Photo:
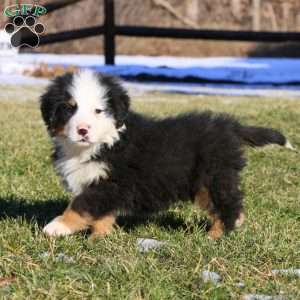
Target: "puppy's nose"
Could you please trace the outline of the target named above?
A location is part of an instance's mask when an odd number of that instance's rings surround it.
[[[82,136],[86,136],[88,133],[88,129],[89,131],[90,126],[85,124],[81,124],[77,126],[77,130],[78,134]]]
[[[79,130],[78,128],[78,134],[82,136],[83,136],[87,135],[88,131],[88,130],[84,128],[80,128]]]

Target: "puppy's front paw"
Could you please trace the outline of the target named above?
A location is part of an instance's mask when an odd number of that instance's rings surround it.
[[[63,236],[67,235],[72,234],[72,230],[65,224],[60,220],[60,217],[58,217],[54,219],[43,228],[43,232],[48,235],[51,236]]]

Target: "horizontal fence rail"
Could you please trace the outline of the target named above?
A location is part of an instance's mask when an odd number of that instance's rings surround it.
[[[212,40],[235,41],[258,42],[300,42],[300,32],[279,32],[257,31],[241,31],[219,30],[196,30],[190,29],[170,28],[135,26],[115,26],[113,32],[112,30],[113,35],[123,36],[140,37],[172,38],[185,39],[199,39]],[[48,44],[63,41],[67,41],[71,39],[78,39],[98,35],[105,34],[105,30],[104,26],[95,26],[92,27],[55,33],[42,36],[40,44]]]
[[[115,26],[115,34],[125,36],[147,37],[166,38],[194,39],[237,41],[258,42],[277,42],[300,41],[300,33],[296,32],[279,32],[257,31],[244,31],[222,30],[197,30],[193,29],[171,28],[154,27],[136,26]]]
[[[40,37],[40,45],[53,44],[51,43],[63,42],[71,40],[86,38],[93,36],[105,34],[104,26],[93,26],[95,27],[91,27],[75,30],[65,31],[57,33],[53,33],[45,35]]]
[[[47,11],[48,14],[52,12],[65,7],[71,5],[75,4],[84,0],[59,0],[57,1],[52,1],[54,2],[44,4],[43,7],[44,7],[48,10]]]

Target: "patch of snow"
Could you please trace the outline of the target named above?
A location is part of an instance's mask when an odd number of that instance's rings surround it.
[[[140,93],[156,91],[171,93],[214,95],[253,96],[260,96],[294,98],[300,98],[300,59],[242,58],[219,57],[211,58],[164,57],[129,56],[121,55],[116,56],[116,66],[105,66],[103,55],[68,55],[23,53],[18,55],[0,55],[0,83],[19,85],[46,85],[50,80],[23,76],[24,70],[34,70],[38,65],[43,63],[51,66],[62,65],[66,67],[72,65],[82,68],[91,68],[97,71],[133,79],[137,76],[146,75],[156,81],[159,75],[171,80],[176,79],[180,82],[149,82],[145,83],[135,82],[126,82],[124,86],[132,88],[135,94]],[[190,83],[182,82],[186,77],[207,81],[213,81],[210,83]]]
[[[0,56],[8,56],[6,57],[17,55],[19,51],[18,48],[14,48],[11,44],[11,36],[4,30],[0,30]]]
[[[9,58],[0,56],[0,72],[13,72],[43,63],[51,65],[74,65],[79,67],[92,68],[99,71],[121,76],[136,76],[144,74],[152,76],[163,76],[169,78],[174,78],[181,79],[189,77],[212,81],[254,84],[281,84],[300,83],[300,59],[253,58],[242,58],[224,57],[202,58],[176,57],[160,56],[162,57],[132,56],[120,55],[116,56],[116,66],[108,66],[104,65],[104,57],[101,55],[68,55],[46,54],[31,54],[25,53]]]
[[[48,79],[42,78],[38,78],[27,76],[26,76],[19,74],[1,74],[1,71],[0,73],[0,85],[16,85],[35,86],[39,86],[37,85],[45,86],[50,82]]]

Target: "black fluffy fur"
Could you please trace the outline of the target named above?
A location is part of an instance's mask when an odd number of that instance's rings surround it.
[[[127,129],[122,133],[119,141],[112,148],[105,147],[90,159],[106,162],[110,169],[109,178],[95,182],[85,188],[83,192],[75,197],[71,204],[72,209],[82,214],[87,212],[96,219],[111,212],[117,212],[123,214],[143,215],[150,214],[166,209],[172,204],[180,200],[193,200],[202,187],[206,187],[209,192],[213,206],[213,211],[224,223],[226,230],[232,230],[242,208],[242,194],[239,188],[240,179],[239,174],[245,165],[242,147],[245,144],[253,146],[261,146],[272,143],[284,145],[286,140],[282,134],[274,129],[248,126],[244,126],[230,116],[223,114],[215,114],[208,111],[200,113],[191,113],[164,119],[155,119],[129,111],[129,99],[126,92],[114,78],[99,74],[99,84],[107,86],[109,109],[119,127],[125,124]],[[67,90],[72,81],[72,75],[68,74],[62,77],[56,78],[47,91],[41,98],[41,112],[51,135],[55,128],[65,124],[75,111],[66,104],[70,97]]]

